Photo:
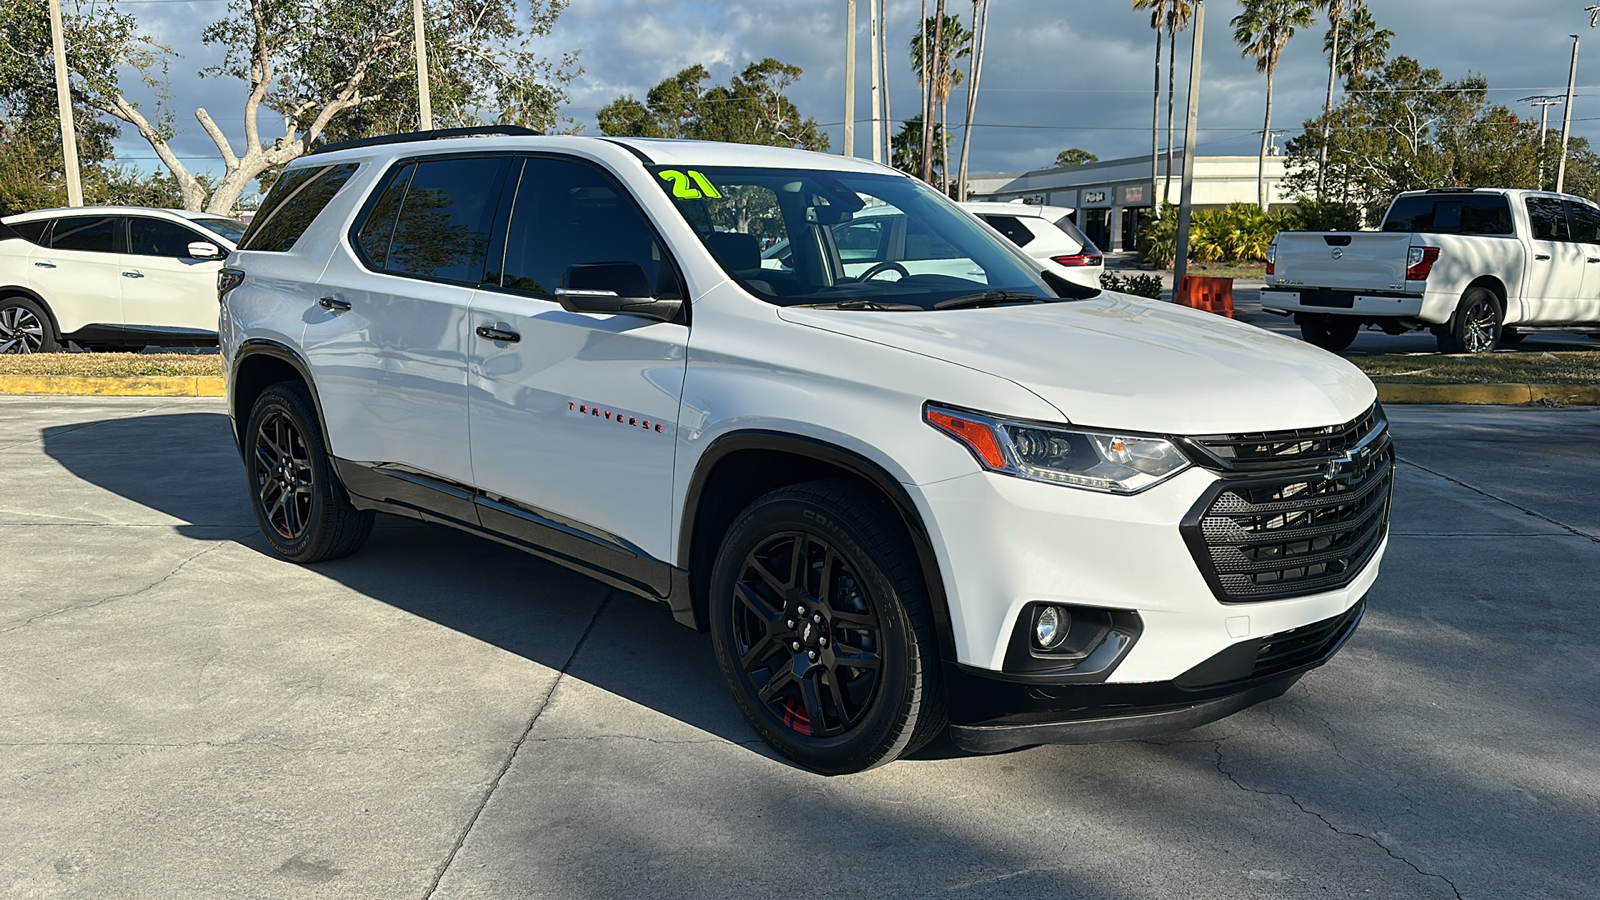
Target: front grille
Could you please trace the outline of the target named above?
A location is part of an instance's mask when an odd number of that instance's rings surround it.
[[[1241,473],[1221,481],[1208,492],[1185,519],[1182,530],[1199,567],[1219,599],[1225,602],[1260,602],[1343,588],[1363,569],[1377,551],[1387,530],[1394,457],[1380,413],[1368,422],[1370,428],[1345,444],[1350,427],[1232,438],[1225,444],[1241,451],[1234,458],[1240,463],[1257,463],[1264,458],[1278,459],[1280,468],[1294,467],[1294,471],[1270,475]],[[1311,446],[1294,454],[1284,448]],[[1339,446],[1337,457],[1328,453]]]
[[[1230,435],[1209,435],[1189,438],[1187,442],[1206,467],[1229,471],[1274,469],[1327,462],[1354,448],[1376,429],[1387,425],[1381,406],[1375,404],[1365,414],[1343,425],[1304,429]]]
[[[1262,640],[1249,677],[1267,677],[1321,662],[1339,646],[1355,628],[1364,611],[1365,603],[1364,599],[1342,615],[1280,633]]]

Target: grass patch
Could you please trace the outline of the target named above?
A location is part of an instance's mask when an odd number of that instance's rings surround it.
[[[1403,384],[1501,384],[1600,385],[1600,352],[1587,351],[1567,352],[1522,352],[1508,350],[1476,355],[1443,355],[1431,353],[1350,356],[1349,361],[1356,365],[1376,382]]]
[[[62,376],[104,377],[120,378],[164,376],[219,376],[223,374],[220,355],[215,353],[152,354],[130,353],[52,353],[23,355],[0,355],[0,375],[13,375],[37,377]]]

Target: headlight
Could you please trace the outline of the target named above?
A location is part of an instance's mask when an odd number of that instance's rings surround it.
[[[1188,468],[1192,463],[1174,443],[1161,437],[1094,431],[1014,421],[929,405],[923,414],[928,423],[966,446],[986,469],[1017,477],[1117,494],[1134,494],[1153,486]]]

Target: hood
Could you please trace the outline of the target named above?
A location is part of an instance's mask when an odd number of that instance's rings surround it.
[[[919,313],[782,308],[779,316],[788,321],[943,360],[1011,380],[1053,404],[1071,424],[1162,433],[1191,435],[1315,427],[1344,423],[1362,414],[1376,399],[1375,387],[1363,373],[1341,358],[1294,339],[1208,313],[1123,295],[1105,294],[1093,300]]]

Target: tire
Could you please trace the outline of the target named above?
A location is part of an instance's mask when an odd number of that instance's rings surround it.
[[[60,345],[54,333],[51,319],[38,303],[27,297],[14,296],[0,299],[0,354],[22,354],[58,352]]]
[[[741,713],[775,750],[802,766],[827,775],[858,772],[893,761],[937,736],[947,724],[935,631],[915,555],[893,514],[849,482],[825,481],[784,488],[757,499],[738,518],[724,540],[713,569],[709,610],[713,646],[720,670]]]
[[[1527,333],[1519,331],[1511,327],[1507,326],[1503,328],[1498,341],[1498,346],[1513,346],[1521,343],[1528,336]]]
[[[270,386],[259,396],[251,410],[245,434],[245,466],[252,507],[262,532],[275,553],[289,561],[304,564],[340,558],[358,550],[372,531],[375,513],[355,509],[334,475],[309,391],[299,382],[284,382]]]
[[[1332,352],[1340,352],[1349,347],[1361,330],[1361,321],[1352,317],[1323,315],[1319,314],[1299,314],[1296,321],[1300,325],[1303,340],[1325,350]]]
[[[1490,289],[1480,287],[1467,289],[1449,323],[1433,328],[1439,352],[1450,354],[1470,354],[1491,352],[1498,346],[1503,332],[1504,309],[1499,298]]]

